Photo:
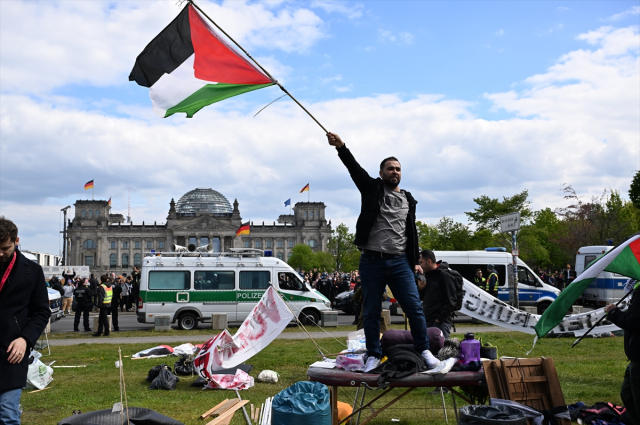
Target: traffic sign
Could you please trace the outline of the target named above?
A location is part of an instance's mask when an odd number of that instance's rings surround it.
[[[501,232],[505,233],[519,230],[520,228],[521,215],[519,211],[518,213],[513,213],[505,215],[500,217]]]

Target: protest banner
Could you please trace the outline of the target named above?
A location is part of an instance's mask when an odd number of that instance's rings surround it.
[[[265,291],[263,296],[243,323],[234,336],[225,330],[205,343],[194,360],[194,365],[197,373],[205,379],[212,380],[217,370],[235,367],[252,357],[272,342],[294,318],[293,314],[272,286]]]

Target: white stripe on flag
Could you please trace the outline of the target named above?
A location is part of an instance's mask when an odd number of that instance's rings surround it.
[[[217,84],[217,82],[210,82],[196,78],[194,69],[195,53],[188,58],[181,65],[170,74],[165,74],[154,84],[150,88],[149,94],[153,104],[153,111],[160,117],[165,117],[167,110],[175,106],[208,84]]]

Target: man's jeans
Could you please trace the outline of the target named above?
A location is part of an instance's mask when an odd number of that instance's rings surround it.
[[[442,322],[438,322],[434,321],[434,322],[426,325],[429,327],[434,327],[438,328],[442,331],[444,338],[444,339],[448,339],[450,335],[450,331],[452,326],[452,322],[446,320]]]
[[[20,425],[20,416],[19,407],[22,390],[21,388],[10,390],[0,392],[0,425]]]
[[[631,420],[634,425],[640,424],[640,363],[631,361],[626,369],[620,395],[623,403],[626,408]]]
[[[380,359],[382,355],[380,344],[380,318],[382,311],[382,297],[386,286],[388,285],[408,318],[410,325],[416,351],[420,353],[429,348],[426,323],[413,273],[409,265],[408,259],[404,254],[387,258],[383,258],[365,253],[360,256],[359,272],[362,280],[363,299],[362,304],[367,351],[368,356],[372,356]]]

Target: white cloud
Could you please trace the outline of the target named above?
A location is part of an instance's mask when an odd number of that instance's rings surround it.
[[[613,15],[603,20],[614,22],[627,18],[631,16],[639,15],[640,13],[640,6],[632,6],[631,8],[623,12],[616,14]]]
[[[0,70],[3,92],[41,94],[56,87],[72,84],[87,84],[102,87],[128,83],[127,78],[136,57],[142,50],[181,10],[172,2],[141,0],[115,3],[99,2],[23,2],[13,1],[0,3]],[[215,16],[219,25],[250,51],[257,48],[276,49],[288,52],[303,52],[324,36],[322,20],[308,8],[294,8],[289,2],[279,8],[270,2],[252,3],[245,1],[228,1],[221,4],[203,1],[198,4],[211,16]]]
[[[396,34],[389,30],[379,29],[378,32],[378,39],[383,42],[389,42],[393,43],[398,42],[405,44],[412,44],[414,40],[414,36],[408,32],[401,32]]]
[[[351,85],[347,85],[349,86],[336,86],[335,85],[334,90],[339,93],[343,93],[351,91],[351,90],[353,86]]]
[[[500,29],[494,33],[496,34],[494,35],[501,36],[505,34],[505,31],[502,29]]]
[[[557,10],[561,12],[567,11],[568,10],[572,10],[569,7],[561,6],[557,7],[556,6],[556,10]]]
[[[322,78],[321,81],[323,84],[332,83],[330,82],[340,81],[342,80],[342,76],[340,75],[334,75],[336,76],[326,78]]]
[[[338,13],[342,14],[346,16],[350,19],[354,19],[362,17],[363,13],[364,6],[361,4],[357,4],[353,6],[347,6],[344,2],[336,1],[311,1],[311,8],[319,8],[329,13]]]

